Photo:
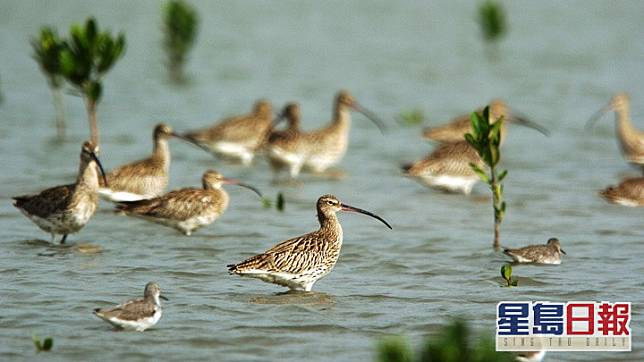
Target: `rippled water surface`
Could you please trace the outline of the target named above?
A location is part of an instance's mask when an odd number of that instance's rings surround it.
[[[139,360],[158,356],[180,360],[373,360],[377,339],[390,334],[407,335],[416,345],[452,317],[467,317],[481,334],[493,334],[495,303],[500,300],[604,300],[633,302],[633,353],[551,353],[548,361],[644,360],[642,317],[644,258],[643,210],[609,205],[597,197],[596,191],[635,171],[624,163],[616,147],[611,116],[590,133],[582,131],[585,120],[618,90],[631,92],[634,123],[644,129],[644,48],[643,3],[631,1],[507,1],[511,29],[495,62],[486,59],[474,18],[475,1],[331,2],[195,1],[203,20],[198,42],[188,67],[192,84],[177,88],[166,83],[161,50],[159,3],[154,1],[1,1],[0,6],[0,72],[3,101],[0,108],[0,359],[31,359],[35,355],[30,335],[54,336],[56,350],[46,356],[56,360],[118,359]],[[350,89],[359,101],[389,122],[389,132],[384,136],[362,116],[354,115],[349,152],[339,167],[348,175],[340,182],[307,177],[301,187],[272,187],[270,170],[263,158],[247,169],[222,163],[187,145],[172,140],[171,188],[199,185],[202,172],[209,167],[257,186],[270,196],[282,190],[287,198],[285,213],[263,209],[256,196],[242,188],[227,187],[232,203],[221,220],[188,238],[156,225],[114,215],[106,201],[88,225],[64,248],[43,242],[50,238],[12,207],[9,197],[72,181],[77,168],[79,144],[88,136],[83,103],[73,95],[65,98],[70,140],[62,145],[53,142],[53,110],[45,80],[30,57],[29,37],[44,23],[62,28],[91,14],[97,16],[100,25],[127,33],[128,52],[105,80],[105,97],[99,108],[103,162],[107,169],[147,154],[151,151],[151,129],[162,120],[181,130],[200,127],[226,115],[245,112],[256,98],[267,97],[277,106],[294,99],[302,104],[304,128],[314,128],[330,119],[332,96],[340,87]],[[393,121],[400,109],[422,108],[430,125],[470,110],[494,97],[503,97],[509,104],[553,131],[549,139],[528,129],[512,128],[503,149],[503,166],[511,170],[505,184],[508,213],[502,228],[503,245],[518,246],[558,237],[568,253],[560,267],[515,267],[520,288],[499,288],[498,269],[506,259],[490,250],[492,212],[485,187],[478,185],[470,197],[436,193],[400,176],[400,163],[422,157],[431,147],[419,138],[420,127],[403,127]],[[346,239],[334,273],[316,283],[314,295],[279,296],[280,287],[227,275],[226,265],[262,251],[279,241],[317,228],[313,202],[323,193],[333,193],[347,203],[376,212],[393,224],[393,232],[374,220],[358,215],[341,214]],[[157,280],[170,300],[160,324],[145,333],[114,333],[90,311],[138,295],[149,280]]]

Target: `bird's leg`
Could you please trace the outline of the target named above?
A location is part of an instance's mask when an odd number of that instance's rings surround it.
[[[64,244],[67,238],[68,234],[64,234],[60,242],[60,244]]]

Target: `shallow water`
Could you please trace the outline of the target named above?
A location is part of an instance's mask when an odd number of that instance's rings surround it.
[[[582,131],[585,120],[618,90],[631,92],[635,124],[644,129],[643,3],[621,1],[505,2],[510,15],[510,34],[500,45],[501,56],[495,62],[486,59],[474,20],[475,4],[469,1],[419,2],[195,2],[204,23],[188,68],[192,84],[178,88],[166,84],[160,45],[159,3],[151,1],[123,2],[81,1],[1,1],[0,6],[0,78],[4,101],[0,106],[0,236],[0,356],[4,359],[34,358],[31,334],[55,337],[53,360],[119,359],[142,360],[161,354],[167,359],[266,360],[373,360],[377,339],[390,334],[407,335],[416,345],[452,317],[468,318],[480,333],[493,334],[495,305],[500,300],[604,300],[633,302],[633,353],[551,353],[546,360],[642,360],[642,318],[638,307],[643,301],[643,210],[612,206],[597,197],[596,191],[636,171],[624,164],[616,145],[610,115],[590,133]],[[106,78],[103,102],[99,106],[103,162],[107,169],[150,153],[152,125],[164,120],[180,130],[199,127],[223,116],[246,111],[257,97],[269,97],[277,106],[294,99],[301,102],[305,128],[313,128],[330,119],[332,96],[341,87],[350,89],[361,103],[390,122],[386,137],[362,116],[354,115],[350,149],[340,166],[349,175],[339,183],[305,177],[302,187],[272,187],[270,169],[261,158],[250,170],[222,163],[192,147],[172,140],[171,189],[200,183],[202,171],[210,167],[259,187],[269,196],[283,190],[287,200],[285,213],[263,209],[256,195],[230,185],[231,207],[217,223],[186,238],[170,229],[113,214],[105,201],[88,226],[68,240],[75,245],[66,248],[43,243],[50,238],[11,206],[10,197],[71,181],[76,171],[79,145],[88,135],[82,102],[74,96],[65,97],[70,140],[62,145],[55,144],[50,93],[30,54],[28,39],[44,23],[62,28],[91,14],[97,16],[100,25],[127,32],[128,53]],[[511,170],[505,184],[508,213],[502,228],[503,245],[518,246],[558,237],[568,255],[559,267],[515,266],[520,288],[499,288],[498,269],[506,259],[490,250],[492,212],[485,187],[478,185],[470,198],[433,192],[399,175],[398,164],[422,157],[430,148],[419,137],[420,127],[401,127],[392,120],[401,109],[422,108],[433,125],[496,97],[503,97],[512,106],[553,131],[549,139],[528,129],[512,128],[503,150],[503,166]],[[358,215],[341,215],[346,241],[335,271],[315,285],[315,294],[300,297],[276,295],[282,288],[228,275],[225,266],[272,246],[275,242],[316,229],[314,201],[327,192],[350,204],[376,212],[393,224],[393,232],[374,220]],[[141,294],[146,281],[157,280],[169,298],[160,324],[145,333],[114,333],[90,311]]]

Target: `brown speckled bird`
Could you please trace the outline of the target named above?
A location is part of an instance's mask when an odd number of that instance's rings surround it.
[[[467,141],[461,141],[452,143],[444,143],[440,144],[424,158],[418,161],[403,166],[403,171],[405,175],[416,179],[428,186],[450,192],[458,192],[466,194],[470,193],[474,185],[480,180],[478,175],[472,169],[470,164],[474,164],[484,170],[485,164],[476,151]]]
[[[208,170],[203,175],[202,179],[203,189],[188,188],[172,191],[164,195],[152,199],[122,203],[117,206],[117,210],[122,211],[129,215],[137,217],[174,228],[187,235],[191,235],[192,231],[212,223],[222,215],[228,206],[229,202],[229,197],[226,191],[222,188],[222,184],[234,184],[251,189],[261,197],[261,193],[254,187],[244,184],[237,180],[226,178],[216,171]]]
[[[470,114],[466,114],[457,117],[445,124],[439,126],[426,128],[423,132],[423,138],[442,143],[447,143],[463,141],[466,133],[472,133],[471,125]],[[549,135],[549,131],[543,127],[525,118],[512,113],[507,105],[501,99],[496,99],[491,101],[489,105],[490,109],[490,122],[494,124],[501,116],[505,121],[502,125],[501,135],[503,140],[507,132],[506,126],[508,122],[514,123],[535,129],[545,135]],[[483,108],[478,108],[477,112],[482,112]]]
[[[641,167],[644,172],[644,132],[637,129],[633,124],[630,117],[630,99],[628,95],[622,92],[615,95],[608,104],[593,115],[589,120],[586,127],[589,128],[606,113],[610,111],[615,111],[615,128],[621,151],[626,161],[637,167]]]
[[[151,156],[145,159],[129,163],[116,168],[109,172],[107,176],[108,187],[102,183],[98,193],[103,197],[113,202],[130,201],[134,201],[153,198],[162,194],[167,186],[168,182],[168,175],[171,158],[168,143],[168,138],[173,136],[178,137],[168,125],[161,123],[156,126],[153,133],[154,148]]]
[[[610,186],[600,192],[601,196],[608,201],[620,205],[632,207],[639,207],[644,206],[644,177],[638,177],[634,178],[626,178],[618,186]]]
[[[105,178],[102,166],[96,155],[97,147],[88,141],[83,144],[80,156],[80,166],[76,183],[47,189],[36,195],[27,195],[14,197],[14,206],[44,231],[52,234],[52,243],[56,234],[62,235],[61,244],[65,242],[68,235],[79,231],[89,220],[95,212],[98,204],[99,170]]]
[[[263,253],[252,257],[240,263],[228,265],[230,273],[259,279],[263,281],[287,287],[292,290],[299,290],[310,291],[316,281],[325,276],[331,271],[338,259],[343,240],[343,232],[336,215],[338,211],[349,211],[358,212],[376,218],[391,229],[390,225],[382,218],[370,212],[341,203],[334,195],[324,195],[317,200],[317,213],[320,226],[319,230],[294,238],[282,242]]]
[[[161,294],[160,286],[154,282],[150,282],[145,286],[144,297],[127,301],[112,308],[106,308],[102,309],[96,308],[93,313],[100,318],[117,328],[126,330],[143,331],[156,324],[160,319],[162,315],[162,308],[160,299],[169,300]]]
[[[208,128],[187,132],[182,135],[185,139],[202,148],[222,158],[232,160],[246,165],[250,165],[256,152],[262,148],[272,128],[272,108],[269,101],[262,99],[255,103],[252,113],[245,115],[227,118]]]
[[[519,263],[555,264],[561,264],[561,253],[566,254],[566,252],[561,248],[559,240],[555,238],[548,239],[547,245],[532,245],[516,249],[504,248],[504,253],[512,258],[514,262]]]
[[[374,114],[360,105],[348,91],[342,90],[337,93],[334,103],[333,119],[328,126],[311,132],[294,132],[287,137],[270,143],[268,149],[268,155],[272,164],[287,165],[291,177],[296,177],[302,168],[318,173],[323,172],[340,161],[346,153],[348,145],[351,120],[351,111],[355,110],[363,114],[377,125],[382,132],[385,126]],[[294,115],[299,118],[299,107]]]

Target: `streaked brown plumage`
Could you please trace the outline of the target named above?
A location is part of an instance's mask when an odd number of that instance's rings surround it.
[[[208,128],[187,132],[182,137],[220,157],[240,162],[245,165],[249,165],[252,161],[256,152],[263,146],[272,128],[272,108],[270,102],[262,98],[254,104],[252,113],[245,115],[227,118]]]
[[[342,203],[333,195],[324,195],[318,199],[316,208],[320,226],[318,230],[280,243],[263,253],[252,257],[240,263],[228,265],[230,273],[253,278],[287,287],[292,290],[301,290],[310,291],[315,282],[329,273],[337,262],[343,240],[343,232],[336,215],[337,211],[352,211],[362,213],[378,219],[390,228],[389,224],[377,215]]]
[[[168,182],[168,176],[171,159],[168,143],[168,137],[177,136],[168,125],[161,123],[156,126],[153,133],[154,146],[152,155],[148,158],[126,164],[112,170],[107,176],[108,188],[101,184],[100,195],[114,202],[127,201],[134,201],[152,198],[161,195],[167,186]]]
[[[637,177],[635,178],[625,178],[618,186],[610,186],[600,192],[600,195],[609,202],[631,207],[639,207],[644,206],[644,177]]]
[[[626,93],[622,92],[615,95],[608,104],[601,109],[592,116],[587,123],[587,127],[591,127],[602,116],[609,111],[615,111],[615,125],[616,133],[622,153],[627,162],[639,167],[644,171],[644,132],[638,129],[634,126],[630,117],[630,98]]]
[[[154,282],[149,282],[145,288],[143,298],[129,300],[112,308],[95,309],[94,314],[100,318],[118,328],[129,330],[142,331],[156,324],[162,316],[162,308],[160,299],[168,300],[161,293],[159,285]]]
[[[561,248],[559,240],[551,237],[545,245],[531,245],[516,249],[504,248],[504,253],[512,258],[514,262],[521,263],[553,264],[561,264],[561,253],[566,254],[566,252]]]
[[[484,170],[485,164],[476,151],[470,144],[465,141],[450,143],[441,143],[431,152],[424,158],[413,163],[403,166],[403,171],[406,176],[414,177],[428,186],[451,192],[460,192],[465,194],[469,194],[474,184],[479,181],[479,177],[472,169],[470,164],[474,164]]]
[[[354,110],[364,114],[367,118],[374,122],[382,131],[384,127],[383,123],[371,112],[361,106],[347,90],[341,90],[336,95],[334,102],[333,118],[329,125],[320,129],[310,132],[293,132],[288,135],[272,142],[268,145],[268,155],[273,165],[288,165],[290,176],[295,178],[302,168],[316,172],[323,172],[330,167],[338,163],[345,155],[348,145],[351,120],[351,111]],[[295,116],[299,119],[299,107]]]
[[[236,180],[226,178],[216,171],[209,170],[204,173],[202,180],[203,189],[193,188],[188,188],[172,191],[164,195],[152,199],[122,203],[117,206],[118,210],[124,212],[128,215],[135,216],[150,221],[175,228],[187,235],[191,235],[192,231],[212,223],[222,215],[228,206],[229,202],[229,197],[226,191],[222,188],[222,184],[236,184],[250,188],[257,192],[253,187],[243,184]]]
[[[464,140],[464,134],[472,132],[471,125],[470,114],[464,114],[453,119],[445,124],[434,127],[426,128],[423,132],[423,137],[430,140],[442,143],[460,142]],[[541,126],[522,117],[517,116],[511,112],[509,107],[501,99],[494,99],[489,103],[490,111],[490,122],[495,123],[501,116],[505,121],[502,125],[501,136],[503,140],[507,132],[507,123],[512,122],[532,128],[537,130],[545,135],[549,134],[548,130]],[[475,111],[481,113],[484,108],[480,108]]]
[[[38,194],[13,197],[13,205],[43,230],[51,234],[53,240],[56,234],[63,235],[61,243],[65,242],[68,234],[77,232],[87,223],[94,213],[98,204],[99,171],[103,172],[100,162],[96,156],[97,147],[88,141],[83,144],[81,152],[79,171],[76,183],[47,189]]]

